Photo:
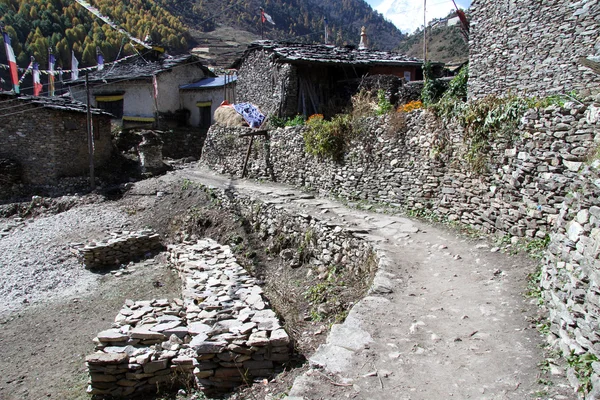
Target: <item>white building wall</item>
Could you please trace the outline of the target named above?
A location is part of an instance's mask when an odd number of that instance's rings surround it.
[[[155,108],[153,94],[153,85],[151,81],[129,81],[103,85],[99,88],[92,87],[90,102],[92,106],[97,107],[95,96],[110,94],[117,92],[124,92],[123,97],[123,116],[130,116],[154,117],[155,113]],[[78,88],[71,88],[71,93],[74,99],[82,102],[86,102],[86,94],[85,89]]]
[[[211,124],[214,120],[214,113],[216,109],[224,101],[224,95],[223,88],[216,88],[212,89],[181,90],[180,95],[183,107],[191,111],[190,120],[190,124],[193,126],[198,126],[200,122],[200,109],[195,105],[199,102],[204,102],[211,101]]]
[[[157,77],[158,97],[158,107],[160,112],[174,112],[183,106],[180,101],[180,95],[179,86],[195,82],[206,76],[198,63],[191,65],[183,65],[172,68],[171,70],[160,73]]]

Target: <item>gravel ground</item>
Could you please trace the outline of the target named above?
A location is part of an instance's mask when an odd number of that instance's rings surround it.
[[[0,282],[0,316],[27,303],[33,303],[71,296],[92,287],[97,283],[98,275],[84,269],[74,254],[70,251],[72,243],[105,237],[108,232],[126,228],[129,224],[128,215],[110,203],[84,205],[56,215],[49,215],[31,219],[9,218],[0,219],[0,271],[2,275]]]

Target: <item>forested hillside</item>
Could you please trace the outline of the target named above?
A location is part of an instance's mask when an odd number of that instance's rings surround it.
[[[330,43],[341,44],[359,44],[361,26],[366,26],[372,46],[384,50],[391,50],[397,46],[403,35],[391,22],[385,20],[382,15],[372,10],[370,6],[362,0],[265,0],[263,4],[261,0],[158,0],[167,10],[176,15],[181,15],[186,25],[197,27],[202,23],[201,29],[205,31],[213,29],[216,23],[255,33],[261,34],[260,7],[263,6],[266,12],[273,18],[275,25],[265,24],[264,36],[269,39],[273,39],[324,43],[324,16],[328,19]]]
[[[148,35],[157,43],[165,46],[173,53],[184,51],[196,42],[202,42],[204,32],[212,31],[217,25],[230,26],[237,29],[261,35],[260,8],[261,4],[275,21],[276,25],[264,24],[264,38],[322,43],[324,34],[324,17],[328,17],[330,30],[330,42],[338,44],[358,44],[361,25],[365,25],[373,46],[382,49],[394,49],[402,37],[401,32],[379,14],[375,12],[362,0],[264,0],[202,0],[132,0],[117,2],[110,0],[87,0],[98,10],[135,37],[143,39]],[[10,36],[19,67],[27,66],[32,55],[44,70],[47,65],[49,46],[53,49],[58,61],[57,65],[66,69],[70,68],[71,50],[75,52],[81,67],[95,65],[96,47],[101,49],[107,62],[114,60],[118,54],[126,55],[134,51],[123,35],[100,20],[73,0],[0,0],[0,20]],[[5,54],[0,51],[0,62],[5,62]]]
[[[48,55],[48,48],[52,47],[57,59],[57,65],[66,68],[70,68],[71,50],[74,50],[82,66],[95,65],[96,47],[100,47],[107,61],[115,59],[123,41],[123,35],[101,21],[73,0],[0,0],[0,19],[11,38],[13,47],[19,66],[27,66],[32,55],[43,68],[47,65]],[[188,48],[190,37],[185,26],[178,19],[151,0],[133,0],[115,3],[111,0],[95,0],[92,4],[135,37],[143,38],[149,34],[156,41],[164,44],[175,50],[184,50]],[[132,50],[125,40],[126,47],[121,54],[131,54]],[[3,53],[0,60],[6,59]]]

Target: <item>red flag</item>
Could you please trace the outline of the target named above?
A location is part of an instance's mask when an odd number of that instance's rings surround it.
[[[18,70],[17,69],[16,59],[12,48],[10,39],[9,35],[5,32],[3,32],[3,37],[4,39],[6,52],[10,70],[10,73],[15,93],[20,93],[19,86]]]
[[[39,96],[42,90],[43,86],[41,83],[40,78],[39,64],[34,62],[33,67],[33,83],[34,87],[33,88],[33,92],[34,96]]]

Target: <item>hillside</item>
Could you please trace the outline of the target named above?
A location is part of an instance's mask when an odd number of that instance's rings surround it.
[[[227,45],[234,48],[261,37],[261,29],[266,39],[323,42],[324,16],[328,17],[330,32],[330,41],[339,44],[358,44],[361,25],[366,26],[372,41],[372,46],[382,49],[393,49],[403,36],[397,28],[373,10],[362,0],[323,1],[311,0],[265,0],[264,7],[276,23],[261,25],[259,8],[264,2],[257,0],[133,0],[118,3],[108,0],[88,0],[92,5],[122,28],[137,38],[145,38],[149,35],[155,42],[166,46],[171,53],[185,51],[197,45],[208,44],[212,47],[222,39],[214,33],[220,29],[230,29],[234,42]],[[123,35],[100,20],[73,0],[0,0],[0,19],[10,36],[19,67],[26,67],[32,55],[44,70],[47,66],[48,48],[52,48],[57,58],[57,65],[65,69],[70,68],[71,50],[75,52],[81,67],[95,65],[96,47],[101,49],[107,61],[113,61],[118,55],[133,54],[133,48],[123,40]],[[4,52],[0,52],[0,62],[6,62]]]
[[[459,64],[468,61],[469,55],[468,45],[463,38],[458,25],[450,26],[438,25],[432,28],[428,26],[427,31],[427,58],[431,60],[443,62],[447,64]],[[406,37],[399,45],[397,49],[400,52],[414,57],[423,58],[423,30],[421,29]]]

